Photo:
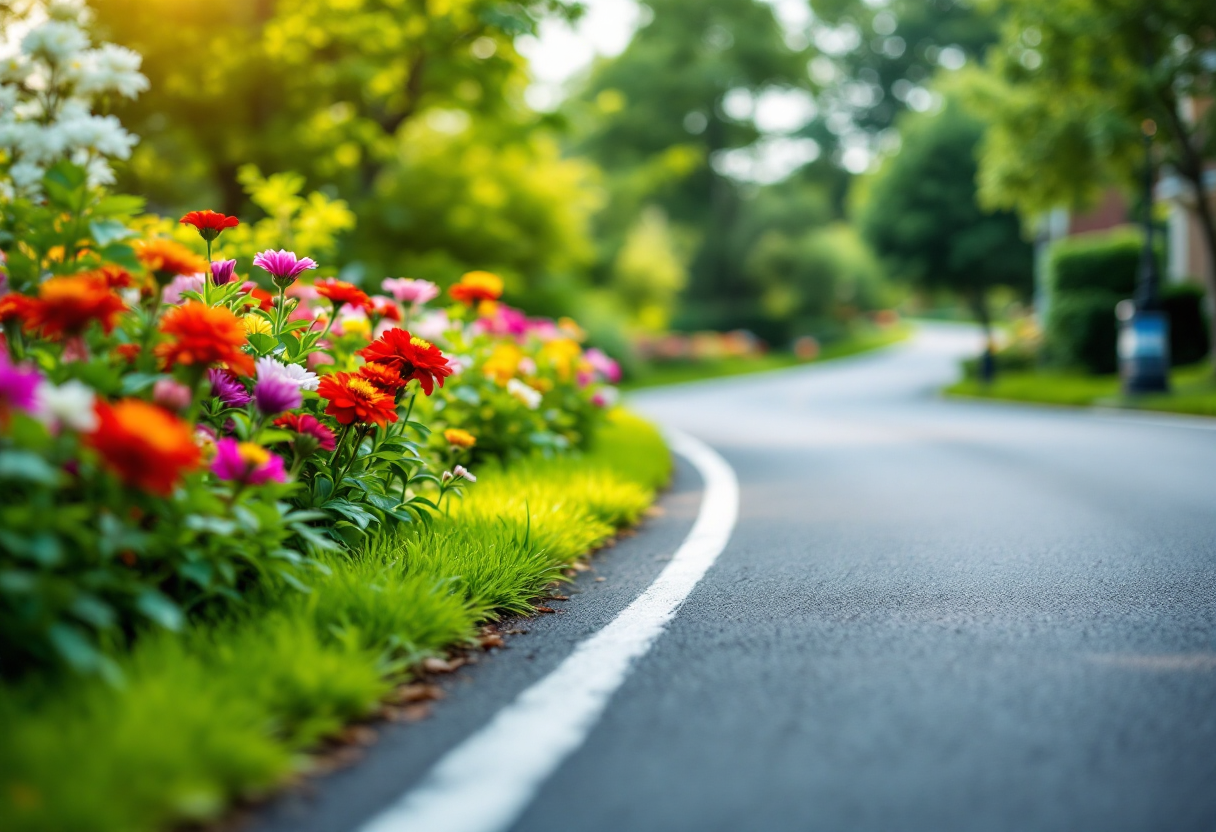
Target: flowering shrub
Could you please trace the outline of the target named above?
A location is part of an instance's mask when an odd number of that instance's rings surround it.
[[[612,399],[617,368],[604,354],[581,348],[582,333],[573,322],[531,318],[501,303],[502,281],[489,272],[469,272],[452,288],[449,308],[431,308],[439,289],[425,280],[385,279],[381,296],[320,272],[321,263],[270,243],[266,219],[251,233],[237,218],[206,210],[190,211],[171,233],[165,221],[140,216],[141,199],[108,193],[106,157],[121,157],[134,141],[116,122],[90,114],[91,95],[139,93],[138,56],[106,47],[94,51],[61,2],[24,38],[21,54],[5,65],[0,106],[0,189],[6,189],[0,228],[0,325],[0,675],[58,661],[88,671],[112,672],[104,646],[128,639],[148,623],[176,629],[194,610],[239,601],[250,587],[273,580],[305,588],[319,550],[356,546],[385,525],[424,522],[475,481],[468,467],[485,455],[508,457],[580,446]],[[328,248],[346,207],[310,200],[317,239]],[[114,133],[103,143],[62,139],[83,122]],[[280,226],[299,238],[302,204],[288,199]],[[247,172],[246,178],[266,192],[275,184]],[[301,183],[280,181],[293,199]],[[182,229],[198,233],[190,246],[179,236]],[[251,240],[267,241],[267,248],[250,253]]]

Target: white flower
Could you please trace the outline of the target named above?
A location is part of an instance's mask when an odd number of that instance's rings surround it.
[[[51,0],[45,4],[47,16],[55,20],[75,21],[81,25],[87,25],[92,19],[92,11],[85,4],[84,0]]]
[[[90,150],[106,156],[122,159],[130,157],[131,149],[138,141],[137,137],[123,129],[118,119],[114,116],[97,116],[86,113],[82,115],[74,113],[63,115],[56,125],[62,133],[64,147],[73,150]]]
[[[27,190],[37,189],[45,173],[45,169],[28,161],[22,161],[12,165],[9,171],[9,175],[18,189]]]
[[[134,98],[149,88],[148,79],[138,71],[143,58],[132,50],[113,44],[104,44],[99,48],[85,54],[76,91],[85,94],[114,92],[129,98]]]
[[[26,80],[30,72],[30,68],[27,57],[20,54],[16,54],[0,59],[0,79],[7,83],[21,83]]]
[[[283,364],[269,357],[263,357],[256,360],[257,378],[260,381],[268,377],[276,377],[295,384],[301,389],[307,391],[316,391],[319,385],[319,380],[316,373],[310,372],[302,366],[295,364]]]
[[[57,386],[47,381],[40,382],[36,392],[37,400],[36,416],[45,424],[52,428],[65,426],[78,432],[88,432],[96,428],[97,418],[94,409],[94,391],[80,381],[71,380]]]
[[[27,54],[41,58],[52,64],[58,64],[73,59],[81,52],[89,47],[89,38],[75,23],[61,20],[50,20],[31,30],[22,41],[22,50]]]
[[[116,179],[112,169],[108,162],[101,158],[94,158],[86,164],[86,172],[89,184],[94,187],[113,185]]]
[[[476,477],[461,465],[456,465],[453,470],[452,473],[453,478],[463,478],[471,482],[476,482]]]
[[[507,392],[523,403],[529,409],[534,410],[538,408],[542,399],[542,394],[538,391],[524,383],[518,379],[512,378],[507,383]]]

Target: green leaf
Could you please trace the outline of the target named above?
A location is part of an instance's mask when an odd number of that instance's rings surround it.
[[[140,594],[136,602],[137,609],[152,621],[172,631],[180,630],[184,622],[184,617],[179,607],[166,596],[155,590],[147,589]]]
[[[92,206],[92,213],[97,216],[108,217],[128,217],[142,212],[147,201],[142,197],[131,195],[116,195],[105,196]]]
[[[121,222],[116,219],[92,221],[89,225],[92,236],[99,246],[104,247],[132,236],[136,233],[129,229]]]
[[[136,270],[140,269],[141,265],[132,247],[124,243],[113,243],[101,249],[100,254],[103,260],[129,269]]]
[[[97,669],[101,663],[101,655],[80,628],[70,624],[56,623],[49,628],[48,635],[54,649],[66,663],[79,671],[89,671]]]
[[[152,386],[158,380],[164,377],[158,374],[148,373],[132,373],[122,378],[121,387],[123,396],[129,396],[134,395]]]
[[[346,500],[335,500],[326,501],[321,507],[338,513],[348,518],[362,530],[367,528],[375,518],[372,514],[360,507]]]
[[[53,487],[59,480],[59,471],[38,455],[31,452],[16,450],[0,453],[0,480],[23,480]]]
[[[258,355],[263,356],[270,354],[275,348],[279,346],[279,341],[272,336],[261,333],[252,333],[247,336],[248,341]]]

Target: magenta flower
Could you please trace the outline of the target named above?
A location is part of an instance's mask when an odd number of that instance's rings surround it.
[[[183,300],[183,292],[190,291],[202,294],[205,278],[201,273],[190,275],[177,275],[163,288],[162,297],[164,304],[175,305],[180,304]]]
[[[398,302],[414,304],[425,304],[439,295],[439,287],[430,281],[405,278],[388,278],[383,280],[381,286],[383,290],[389,292]]]
[[[273,415],[298,408],[302,403],[302,397],[300,385],[282,376],[268,374],[258,380],[254,388],[253,395],[257,407],[264,415]]]
[[[585,358],[595,372],[611,383],[616,384],[621,380],[621,371],[618,363],[598,348],[590,348],[585,353]]]
[[[7,424],[12,411],[17,410],[29,413],[33,412],[37,406],[37,388],[43,377],[34,369],[12,364],[9,360],[5,350],[0,349],[0,428]]]
[[[282,483],[286,481],[287,477],[282,458],[253,443],[241,442],[230,437],[219,440],[216,444],[215,455],[211,467],[212,473],[221,480],[233,481],[246,485],[258,485],[271,481]]]
[[[216,261],[211,264],[211,269],[213,281],[216,285],[225,285],[233,279],[235,273],[236,259]]]
[[[310,258],[297,258],[296,253],[283,250],[274,251],[268,250],[256,255],[252,264],[268,272],[277,286],[284,288],[294,282],[303,271],[317,268],[318,264]]]
[[[333,451],[336,446],[336,439],[332,430],[310,414],[287,414],[275,420],[273,424],[278,427],[293,431],[297,434],[296,449],[302,455],[306,455],[318,448],[325,451]]]
[[[251,401],[251,397],[242,383],[228,371],[212,367],[207,373],[207,378],[211,385],[211,394],[228,407],[243,407]]]

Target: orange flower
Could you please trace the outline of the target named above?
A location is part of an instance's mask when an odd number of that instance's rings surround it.
[[[0,297],[0,325],[13,318],[23,323],[29,319],[36,300],[31,297],[16,293],[10,293]]]
[[[129,271],[119,266],[111,264],[105,264],[96,269],[82,273],[76,276],[83,276],[98,277],[104,280],[107,286],[112,289],[128,288],[134,285],[135,280]]]
[[[470,306],[480,302],[492,302],[500,298],[503,292],[503,281],[496,275],[483,271],[472,271],[463,275],[460,281],[449,289],[450,296],[455,300]]]
[[[134,363],[142,351],[141,345],[137,343],[125,343],[117,345],[114,349],[114,354],[127,363]]]
[[[405,387],[407,381],[401,377],[397,370],[384,364],[376,363],[367,363],[358,369],[358,375],[367,380],[384,392],[391,394]]]
[[[458,428],[448,428],[443,433],[444,439],[452,446],[457,448],[466,449],[473,447],[476,443],[476,437],[468,431]]]
[[[330,300],[336,308],[340,308],[344,305],[349,305],[359,308],[371,307],[371,301],[367,294],[350,283],[332,278],[326,278],[315,282],[314,287],[318,294]]]
[[[187,423],[161,408],[138,399],[124,399],[111,406],[103,401],[97,401],[98,428],[86,438],[87,443],[99,453],[105,464],[127,484],[161,496],[170,494],[182,475],[199,467],[201,455]]]
[[[128,307],[108,286],[105,277],[85,274],[68,277],[51,277],[39,285],[38,296],[28,306],[25,327],[30,330],[40,330],[43,337],[56,339],[78,335],[94,320],[98,321],[107,334],[114,328],[116,317]]]
[[[453,373],[447,359],[438,348],[424,339],[411,336],[407,330],[395,328],[386,331],[380,338],[356,353],[368,362],[384,364],[396,370],[404,380],[417,379],[427,396],[432,394],[436,380],[442,388],[445,378]]]
[[[192,301],[168,310],[162,320],[161,331],[171,339],[157,347],[155,352],[170,367],[178,365],[198,365],[202,367],[223,364],[236,373],[248,376],[253,374],[255,366],[253,358],[242,350],[247,341],[242,320],[226,307],[209,307],[199,302]]]
[[[157,276],[158,280],[165,281],[177,275],[190,275],[207,272],[208,268],[207,261],[173,240],[160,237],[136,242],[136,255],[143,266]]]
[[[322,378],[317,391],[319,396],[329,400],[325,413],[335,417],[340,424],[348,425],[355,421],[385,427],[387,422],[397,422],[396,407],[393,396],[379,389],[367,379],[347,373],[335,373]]]

